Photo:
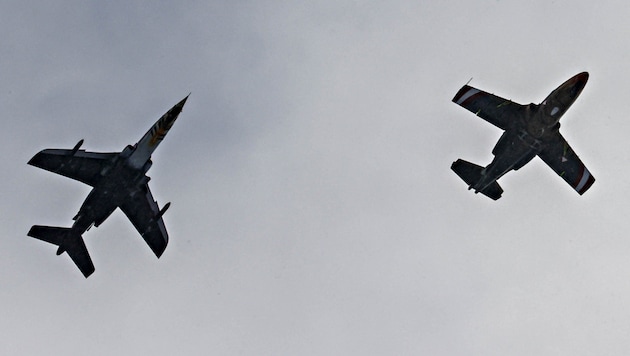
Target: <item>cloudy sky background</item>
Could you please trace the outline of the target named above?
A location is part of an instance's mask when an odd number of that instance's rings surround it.
[[[628,92],[630,50],[627,2],[618,1],[449,1],[332,1],[253,1],[62,1],[36,4],[16,1],[0,2],[0,76],[2,193],[0,254],[1,354],[64,354],[371,355],[491,355],[626,354],[630,349],[630,249],[626,205],[630,196]],[[165,217],[171,243],[158,261],[123,214],[116,211],[102,226],[83,235],[97,270],[87,281],[66,255],[55,257],[55,247],[25,236],[32,224],[69,226],[90,187],[25,164],[42,148],[71,148],[81,138],[89,151],[117,151],[137,141],[160,115],[192,91],[181,116],[153,157],[150,186],[160,205],[173,201]],[[592,74],[581,96],[562,119],[562,132],[598,181],[581,197],[539,159],[499,180],[506,193],[498,202],[472,193],[448,167],[458,157],[486,166],[500,131],[449,101],[472,76],[472,85],[521,103],[538,102],[565,80],[583,70]]]

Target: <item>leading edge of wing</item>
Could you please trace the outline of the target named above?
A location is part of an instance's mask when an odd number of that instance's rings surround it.
[[[510,125],[510,121],[513,120],[515,115],[520,115],[525,106],[486,92],[468,85],[464,85],[456,94],[452,101],[492,124],[504,130]]]
[[[77,180],[89,185],[94,186],[97,178],[105,165],[119,153],[107,153],[87,152],[82,150],[76,151],[68,149],[46,149],[39,152],[29,160],[28,164],[58,174]]]

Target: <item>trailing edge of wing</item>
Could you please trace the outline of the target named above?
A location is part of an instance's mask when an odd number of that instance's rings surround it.
[[[77,151],[62,149],[45,149],[36,154],[27,164],[77,180],[89,185],[94,186],[97,177],[110,160],[119,154],[117,153],[102,153],[88,152],[81,150]]]

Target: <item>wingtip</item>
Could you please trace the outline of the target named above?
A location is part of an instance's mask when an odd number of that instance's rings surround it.
[[[90,276],[95,272],[95,268],[93,268],[83,271],[82,269],[81,272],[84,276],[86,279]]]
[[[39,159],[39,157],[42,151],[41,151],[37,153],[27,162],[28,165],[37,166],[36,164]]]

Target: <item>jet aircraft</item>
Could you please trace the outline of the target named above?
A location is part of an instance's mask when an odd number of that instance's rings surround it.
[[[452,101],[505,131],[492,151],[495,159],[485,168],[458,158],[450,168],[469,185],[469,189],[474,189],[475,193],[481,193],[494,200],[500,199],[503,190],[496,181],[510,170],[518,170],[537,156],[541,159],[581,195],[591,187],[595,179],[566,141],[559,131],[560,125],[559,120],[576,99],[585,86],[589,76],[587,72],[582,72],[569,79],[552,92],[539,104],[522,105],[466,85],[459,90]]]
[[[162,255],[168,243],[168,235],[162,217],[170,205],[170,201],[160,209],[154,199],[148,186],[149,178],[146,174],[152,164],[151,155],[172,126],[183,108],[188,95],[162,116],[134,146],[129,145],[120,153],[106,153],[88,152],[80,148],[83,143],[82,139],[71,149],[45,149],[35,155],[28,164],[77,180],[93,187],[76,215],[72,227],[68,228],[33,225],[27,235],[58,246],[57,255],[66,252],[74,262],[86,278],[92,274],[95,269],[82,237],[83,233],[93,226],[99,227],[118,207],[122,210],[158,258]]]

